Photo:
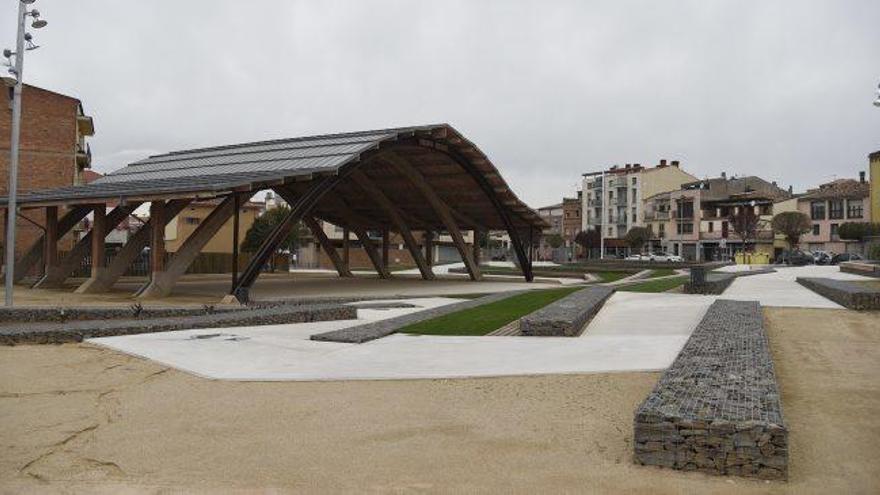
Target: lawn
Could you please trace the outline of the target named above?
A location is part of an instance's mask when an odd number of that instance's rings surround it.
[[[664,292],[677,287],[683,284],[687,281],[687,277],[683,276],[673,278],[654,280],[627,286],[623,286],[618,289],[619,291],[638,292]]]
[[[627,277],[634,274],[633,273],[616,271],[602,271],[600,272],[590,272],[594,275],[599,276],[601,283],[607,283],[616,281]]]
[[[865,287],[870,288],[868,289],[880,290],[880,280],[873,280],[871,281],[858,281],[854,282]]]
[[[405,333],[429,335],[459,335],[474,336],[487,334],[525,315],[535,311],[573,292],[583,289],[583,287],[569,287],[557,289],[535,290],[481,306],[460,311],[410,325],[401,329],[400,333]]]
[[[653,278],[669,276],[673,275],[676,273],[674,269],[670,268],[660,268],[656,269],[652,269],[652,271],[648,278]]]

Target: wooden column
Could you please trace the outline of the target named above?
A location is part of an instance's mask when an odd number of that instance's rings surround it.
[[[388,269],[389,263],[390,234],[388,228],[384,228],[382,231],[382,263],[386,270]]]
[[[389,153],[385,158],[420,191],[444,225],[452,239],[472,280],[478,280],[482,278],[478,263],[474,262],[472,255],[467,248],[457,223],[452,209],[437,194],[424,176],[404,159],[394,154]]]
[[[234,212],[233,217],[232,248],[232,289],[237,285],[239,256],[239,239],[240,217],[240,199],[237,193],[233,193]]]
[[[107,218],[105,206],[102,204],[94,208],[91,242],[92,240],[91,251],[91,277],[98,277],[106,267],[105,250],[105,240],[107,233]]]
[[[321,226],[320,222],[310,215],[303,216],[303,221],[310,230],[318,243],[327,255],[340,277],[352,277],[353,275],[349,267],[348,262],[344,261],[340,256],[332,242],[327,236]]]
[[[432,281],[435,277],[427,263],[409,227],[398,210],[393,203],[377,185],[359,169],[351,173],[352,178],[358,186],[368,194],[386,213],[397,227],[397,231],[401,234],[408,249],[418,267],[423,279]]]
[[[167,221],[165,217],[165,208],[163,202],[159,201],[153,201],[150,206],[150,261],[151,271],[153,275],[163,272],[165,268],[165,247],[164,234]]]
[[[342,261],[345,266],[348,267],[350,266],[350,233],[348,227],[343,227],[343,237],[342,241],[343,245],[343,252]]]
[[[474,230],[473,233],[473,246],[472,244],[473,253],[472,255],[475,265],[479,266],[481,259],[481,248],[480,243],[481,231]]]
[[[425,231],[423,235],[424,239],[425,255],[428,266],[433,266],[433,241],[434,235],[433,231]]]
[[[57,266],[58,260],[58,255],[57,244],[59,239],[58,206],[48,206],[45,210],[45,235],[44,260],[45,268],[44,273],[49,273],[53,268]]]

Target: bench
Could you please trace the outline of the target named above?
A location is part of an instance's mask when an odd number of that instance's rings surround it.
[[[590,287],[573,293],[521,318],[520,322],[521,336],[565,336],[569,337],[579,335],[584,327],[601,308],[607,299],[614,293],[614,289],[606,286]]]
[[[767,479],[788,479],[788,433],[784,423],[777,382],[764,326],[760,305],[756,302],[717,300],[711,306],[671,366],[663,374],[654,389],[637,409],[634,421],[634,459],[637,464],[650,465],[682,470],[694,470],[717,475],[734,475]]]

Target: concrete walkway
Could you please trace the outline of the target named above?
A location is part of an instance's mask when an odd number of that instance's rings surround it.
[[[778,271],[773,273],[743,277],[738,277],[719,298],[746,301],[760,301],[763,306],[844,309],[840,305],[802,286],[795,281],[797,277],[821,277],[842,280],[872,280],[867,277],[840,272],[838,266],[822,266],[809,265],[801,267],[772,266]],[[725,267],[726,271],[738,271],[744,268]]]
[[[661,370],[669,366],[714,298],[673,294],[617,293],[609,300],[580,338],[527,337],[451,337],[396,334],[364,344],[345,344],[309,341],[311,334],[404,314],[420,308],[358,309],[358,320],[210,330],[195,330],[93,339],[89,342],[150,359],[207,378],[249,381],[296,381],[443,378],[566,373],[580,373]],[[458,300],[445,298],[420,298],[405,301],[426,308],[452,303]]]

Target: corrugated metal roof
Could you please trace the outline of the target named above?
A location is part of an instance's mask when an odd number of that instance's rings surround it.
[[[449,131],[469,146],[473,145],[447,124],[438,124],[266,141],[178,151],[154,156],[138,161],[84,185],[29,192],[18,197],[20,205],[70,204],[129,199],[134,200],[160,196],[223,193],[239,188],[247,187],[260,188],[274,181],[313,174],[335,174],[345,165],[358,160],[363,153],[378,147],[381,143],[411,136],[417,133]],[[529,223],[543,223],[538,215],[516,198],[506,186],[501,194],[513,202],[511,208],[524,218],[530,218]],[[495,168],[485,160],[491,170],[485,173],[496,172]],[[0,204],[7,203],[4,196]]]

